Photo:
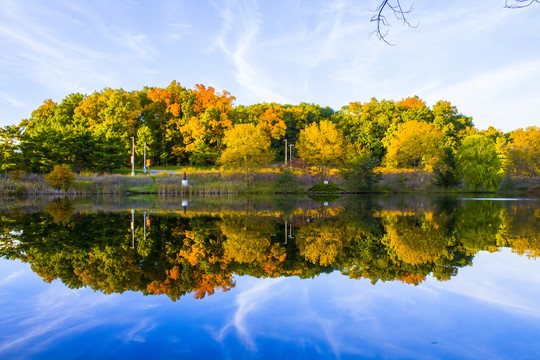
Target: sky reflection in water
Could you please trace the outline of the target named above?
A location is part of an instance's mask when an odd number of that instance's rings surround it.
[[[174,303],[166,295],[144,296],[137,291],[106,295],[88,288],[68,289],[58,279],[47,285],[31,270],[29,264],[4,259],[0,261],[0,358],[226,358],[332,358],[337,359],[360,358],[534,358],[540,345],[537,335],[540,331],[540,266],[538,261],[512,253],[509,248],[493,253],[479,251],[474,256],[473,265],[460,268],[458,274],[447,281],[440,282],[430,276],[417,286],[396,281],[373,284],[367,279],[353,280],[337,271],[310,279],[294,277],[258,278],[247,276],[235,276],[236,286],[227,292],[218,292],[201,300],[187,294]]]

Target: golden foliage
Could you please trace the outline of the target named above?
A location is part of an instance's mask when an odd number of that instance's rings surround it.
[[[302,159],[318,166],[324,173],[329,165],[342,163],[346,158],[348,154],[348,146],[344,139],[342,132],[338,130],[332,122],[323,119],[319,124],[313,123],[300,131],[299,138],[296,146],[298,155]]]
[[[401,125],[395,135],[391,140],[386,157],[386,162],[390,167],[405,168],[426,168],[431,169],[440,157],[442,148],[444,144],[444,136],[442,132],[434,126],[424,122],[414,121],[410,121]]]
[[[446,237],[443,229],[433,219],[433,215],[429,213],[425,213],[412,216],[389,216],[384,221],[384,226],[387,233],[385,243],[393,249],[400,260],[413,265],[429,263],[434,261],[443,256],[447,256],[446,247],[449,240]]]

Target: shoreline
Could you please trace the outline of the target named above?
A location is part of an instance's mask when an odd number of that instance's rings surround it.
[[[0,179],[0,197],[21,196],[39,196],[43,195],[62,196],[81,196],[106,195],[125,196],[156,195],[160,196],[181,195],[283,195],[289,194],[319,196],[337,196],[353,194],[417,194],[440,195],[487,194],[540,196],[540,176],[529,178],[507,176],[498,191],[490,192],[480,192],[468,191],[461,186],[450,188],[442,188],[433,184],[433,174],[429,172],[387,172],[382,174],[381,179],[370,192],[355,192],[344,189],[341,179],[336,174],[328,176],[328,184],[322,184],[321,178],[313,174],[296,174],[285,181],[280,180],[277,173],[256,173],[246,182],[244,173],[211,171],[190,173],[187,177],[188,185],[183,185],[184,175],[179,171],[174,174],[162,172],[155,175],[79,175],[67,190],[55,189],[46,182],[43,175],[31,174],[12,176],[8,179]]]

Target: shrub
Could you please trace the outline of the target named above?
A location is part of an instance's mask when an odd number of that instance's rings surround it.
[[[338,193],[342,190],[335,184],[317,184],[313,186],[307,191],[311,192],[318,193]]]
[[[347,190],[355,192],[370,192],[373,190],[373,186],[381,179],[381,175],[375,172],[374,170],[378,165],[378,160],[369,154],[363,154],[356,157],[344,164],[344,166],[339,170]]]
[[[301,188],[295,176],[292,171],[288,168],[283,168],[282,172],[276,175],[274,182],[275,191],[281,193],[294,193],[301,192]]]
[[[45,179],[53,188],[67,190],[71,185],[76,178],[75,174],[73,173],[67,165],[55,165],[53,169],[49,174],[45,175]]]

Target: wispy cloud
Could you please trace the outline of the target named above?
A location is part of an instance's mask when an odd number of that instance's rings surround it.
[[[451,99],[455,104],[459,104],[459,109],[466,114],[480,114],[473,119],[477,127],[485,128],[493,124],[504,124],[504,130],[509,131],[521,127],[531,125],[538,116],[536,110],[529,105],[535,103],[540,95],[540,89],[530,87],[531,80],[540,83],[540,60],[531,61],[520,61],[484,72],[464,81],[445,86],[439,87],[426,91],[426,98],[433,103],[437,100],[444,98]]]
[[[2,279],[0,279],[0,286],[1,286],[5,285],[14,280],[22,276],[27,272],[23,270],[19,270],[12,273]]]
[[[266,75],[264,68],[259,67],[250,59],[252,51],[256,51],[258,36],[262,22],[262,18],[258,10],[258,5],[256,0],[243,0],[241,1],[228,1],[224,9],[220,6],[216,5],[222,21],[221,29],[219,33],[215,38],[213,42],[213,46],[224,52],[233,63],[235,67],[235,80],[248,92],[252,92],[255,97],[272,101],[285,102],[284,97],[271,90],[277,87],[275,83],[271,80],[270,76]]]
[[[231,328],[235,329],[245,346],[249,349],[255,351],[256,347],[255,343],[251,336],[250,330],[246,324],[248,316],[259,308],[263,302],[265,302],[272,298],[275,294],[271,288],[275,287],[279,283],[285,279],[282,278],[280,279],[274,279],[261,282],[257,282],[256,286],[248,290],[237,295],[236,299],[237,309],[229,322],[218,331],[211,331],[214,338],[220,343],[222,343]]]
[[[126,342],[145,342],[147,333],[148,333],[156,327],[156,323],[150,318],[146,317],[146,318],[139,319],[137,323],[136,323],[129,329],[127,331],[122,337]]]
[[[27,81],[36,82],[55,93],[67,94],[72,91],[78,91],[78,84],[103,84],[111,86],[119,82],[119,74],[111,70],[116,66],[132,66],[138,62],[147,62],[155,59],[156,51],[146,34],[119,27],[113,24],[108,26],[103,24],[103,17],[96,17],[92,9],[82,9],[64,4],[66,7],[53,10],[38,5],[28,6],[8,0],[7,9],[0,18],[0,41],[7,52],[0,59],[0,63],[6,71],[3,75],[5,83],[9,83],[8,76],[25,76]],[[52,24],[55,20],[59,23]]]
[[[91,320],[86,316],[94,309],[99,308],[105,304],[113,301],[113,297],[101,297],[97,301],[92,297],[79,296],[79,292],[89,291],[85,289],[76,291],[68,289],[60,284],[50,286],[36,298],[28,298],[24,300],[28,302],[27,311],[23,319],[19,318],[11,333],[6,335],[0,345],[0,353],[16,348],[25,346],[27,351],[38,351],[43,348],[49,343],[77,332],[89,330],[103,324],[106,320],[101,321]],[[17,331],[20,327],[23,331]]]

